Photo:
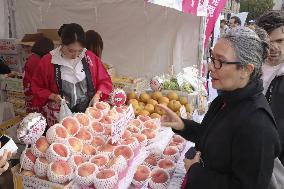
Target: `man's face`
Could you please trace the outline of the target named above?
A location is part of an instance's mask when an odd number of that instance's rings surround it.
[[[237,23],[235,23],[235,19],[234,18],[229,20],[229,24],[230,28],[234,28],[237,27]]]
[[[275,66],[281,63],[284,63],[284,26],[283,26],[274,30],[269,34],[271,42],[270,53],[269,57],[268,58],[268,63],[273,66]]]

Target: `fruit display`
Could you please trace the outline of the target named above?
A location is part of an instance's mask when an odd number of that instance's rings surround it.
[[[175,91],[170,91],[166,94],[163,94],[163,93],[159,91],[155,91],[151,93],[148,93],[144,92],[139,95],[138,95],[133,91],[132,91],[127,94],[127,104],[132,104],[136,116],[142,115],[143,116],[150,116],[152,119],[159,118],[165,114],[164,110],[157,106],[157,104],[162,104],[166,106],[179,115],[180,115],[180,109],[183,105],[184,106],[188,115],[190,115],[193,111],[192,105],[188,102],[188,100],[186,96],[179,96],[177,92]]]
[[[21,175],[27,175],[53,183],[66,185],[71,182],[81,186],[89,186],[92,188],[106,188],[113,189],[123,177],[129,167],[138,167],[146,157],[136,165],[135,157],[137,158],[140,150],[142,149],[146,152],[145,147],[153,143],[158,135],[160,127],[160,122],[146,115],[140,115],[135,118],[126,119],[128,107],[110,107],[110,105],[104,102],[99,102],[92,107],[88,108],[85,113],[78,113],[73,116],[67,117],[60,122],[50,127],[47,131],[45,136],[41,136],[28,148],[22,153],[20,162],[22,169]],[[118,141],[114,141],[113,134],[113,128],[115,124],[120,118],[125,118],[125,127]],[[148,167],[141,165],[135,177],[137,182],[142,182],[149,178],[151,172]],[[145,103],[151,100],[150,96],[144,95],[142,98]],[[148,109],[154,110],[154,105],[148,104]],[[133,170],[131,179],[129,181],[129,185],[135,174],[135,170]]]

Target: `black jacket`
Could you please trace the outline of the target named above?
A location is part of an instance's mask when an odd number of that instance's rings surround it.
[[[281,147],[282,151],[279,157],[279,158],[284,166],[284,75],[280,76],[279,76],[273,79],[266,94],[266,97],[269,103],[276,121],[278,131],[281,142]]]
[[[187,188],[192,189],[267,189],[270,181],[274,164],[274,160],[278,155],[280,151],[280,144],[275,122],[269,106],[262,92],[262,81],[250,83],[244,88],[229,92],[224,92],[213,101],[201,124],[188,120],[184,120],[185,128],[183,131],[174,131],[187,139],[196,143],[197,150],[201,151],[201,157],[204,163],[204,168],[201,163],[194,163],[187,173],[188,179]]]

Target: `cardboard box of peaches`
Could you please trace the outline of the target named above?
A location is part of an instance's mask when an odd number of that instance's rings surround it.
[[[170,91],[166,94],[161,93],[163,92],[157,91],[150,93],[143,92],[138,96],[134,91],[130,91],[127,95],[128,104],[132,104],[136,116],[140,115],[145,116],[149,116],[152,118],[160,118],[163,114],[164,116],[165,112],[155,105],[159,104],[163,104],[170,108],[172,111],[176,112],[176,114],[180,116],[180,110],[182,106],[184,106],[187,114],[188,119],[189,118],[193,111],[193,105],[188,102],[188,98],[185,96],[180,96],[174,91]]]

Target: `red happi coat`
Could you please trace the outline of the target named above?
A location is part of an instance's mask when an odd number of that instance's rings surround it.
[[[44,107],[44,105],[47,110],[47,118],[48,126],[51,126],[57,122],[57,116],[61,105],[51,101],[48,98],[52,93],[59,94],[58,86],[57,85],[55,75],[55,70],[54,65],[51,61],[53,56],[49,53],[42,58],[36,71],[32,79],[32,91],[34,96],[33,101],[33,106]],[[96,91],[102,91],[102,96],[101,100],[108,100],[109,95],[112,90],[112,84],[111,79],[103,65],[100,59],[94,54],[90,51],[86,51],[85,56],[89,64],[89,68],[92,76],[94,86]]]
[[[36,112],[43,113],[41,108],[40,107],[36,107],[32,105],[32,99],[33,97],[31,88],[32,78],[40,61],[40,56],[36,55],[37,54],[32,53],[27,60],[27,61],[24,67],[24,74],[23,83],[25,98],[25,105],[26,111],[27,113]]]

